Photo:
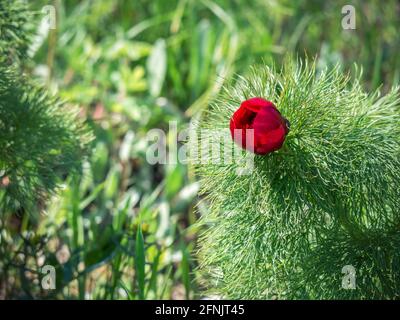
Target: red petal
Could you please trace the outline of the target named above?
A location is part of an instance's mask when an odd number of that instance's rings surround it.
[[[285,119],[281,115],[272,102],[256,97],[247,100],[243,102],[233,115],[230,122],[230,129],[233,140],[242,147],[258,154],[266,154],[277,150],[282,147],[285,137],[288,132]],[[246,141],[246,133],[249,133],[248,129],[254,129],[254,134],[253,141]],[[243,129],[236,138],[235,136],[235,129]]]
[[[241,107],[242,108],[243,107],[254,112],[258,112],[261,108],[266,107],[275,107],[272,102],[271,102],[259,97],[254,97],[256,98],[251,98],[242,102]]]

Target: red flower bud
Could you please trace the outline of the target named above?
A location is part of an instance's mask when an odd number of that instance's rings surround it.
[[[282,116],[273,103],[262,98],[255,97],[242,102],[239,108],[233,115],[230,121],[230,129],[233,140],[241,147],[257,154],[264,155],[280,149],[282,146],[286,136],[289,131],[289,122]],[[253,129],[252,135],[248,129]]]

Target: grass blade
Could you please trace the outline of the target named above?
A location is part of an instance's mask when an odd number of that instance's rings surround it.
[[[135,259],[136,277],[138,288],[139,299],[144,301],[145,296],[144,291],[145,293],[145,256],[144,239],[143,237],[141,225],[139,225],[138,228],[136,236],[135,253]]]

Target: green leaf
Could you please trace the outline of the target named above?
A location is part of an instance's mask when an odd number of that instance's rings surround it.
[[[185,289],[185,295],[186,299],[190,299],[190,272],[189,257],[189,253],[185,244],[183,242],[181,246],[182,258],[181,267],[182,279]]]
[[[168,198],[171,198],[178,193],[182,186],[184,181],[183,177],[184,173],[183,167],[180,165],[176,165],[176,166],[169,170],[167,174],[166,180],[165,191]]]
[[[144,240],[142,232],[142,228],[139,224],[136,236],[135,251],[135,262],[136,278],[138,287],[139,299],[143,300],[145,297],[145,253]]]
[[[157,288],[158,270],[161,253],[163,251],[159,250],[154,258],[151,268],[151,276],[148,284],[148,288],[146,294],[146,298],[148,295],[150,290],[152,290],[153,291],[155,296],[157,296]]]
[[[166,73],[167,60],[166,49],[166,45],[165,40],[159,38],[156,42],[152,50],[147,62],[148,77],[149,89],[151,95],[155,97],[159,96],[163,85]]]

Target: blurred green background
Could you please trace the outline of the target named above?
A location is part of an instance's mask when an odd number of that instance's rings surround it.
[[[207,209],[207,204],[198,200],[196,178],[184,164],[168,165],[151,165],[146,161],[147,133],[151,128],[160,128],[168,132],[168,121],[177,121],[178,129],[184,128],[191,118],[204,110],[221,89],[223,82],[235,74],[246,74],[250,65],[263,62],[280,64],[286,55],[318,57],[318,69],[340,63],[343,72],[354,71],[354,62],[363,68],[363,85],[367,91],[381,87],[382,92],[399,83],[400,61],[399,49],[400,5],[398,1],[362,1],[184,0],[64,0],[30,2],[40,22],[42,7],[53,4],[57,12],[56,29],[48,31],[42,22],[29,50],[34,61],[27,67],[32,76],[69,103],[80,107],[82,116],[86,117],[95,135],[92,155],[83,165],[83,175],[67,178],[58,196],[52,199],[40,216],[14,215],[2,222],[0,249],[0,298],[34,299],[45,298],[74,299],[191,299],[204,297],[201,286],[196,280],[196,240],[203,227],[196,224],[199,215]],[[47,263],[56,267],[56,290],[44,290],[40,285],[41,277],[40,268]],[[342,29],[342,6],[352,4],[356,10],[356,30]],[[170,131],[168,142],[176,138]]]

